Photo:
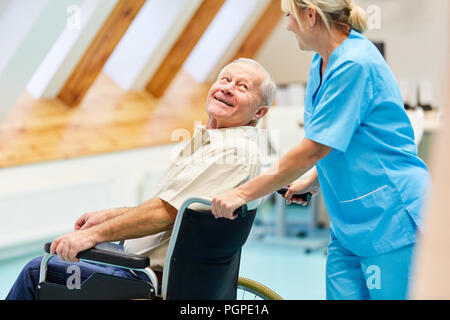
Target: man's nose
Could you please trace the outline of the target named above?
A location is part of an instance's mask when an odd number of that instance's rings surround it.
[[[228,95],[233,96],[233,88],[234,86],[232,82],[230,82],[223,86],[221,90],[224,94]]]

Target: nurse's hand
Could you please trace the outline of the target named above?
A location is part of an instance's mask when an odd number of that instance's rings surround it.
[[[294,194],[304,194],[309,192],[313,197],[320,191],[320,187],[318,179],[311,179],[306,178],[299,179],[290,184],[288,190],[284,196],[288,205],[292,203],[301,204],[299,205],[306,206],[307,202],[300,198],[293,197]]]
[[[227,218],[233,220],[238,216],[234,214],[234,211],[246,203],[246,201],[242,195],[236,188],[227,192],[221,194],[213,198],[211,208],[212,214],[217,218]]]

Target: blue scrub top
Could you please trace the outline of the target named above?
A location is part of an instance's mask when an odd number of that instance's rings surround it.
[[[351,30],[349,37],[331,53],[323,78],[320,73],[322,58],[317,54],[313,57],[305,99],[305,111],[304,115],[305,137],[333,149],[326,157],[320,160],[316,166],[321,187],[331,223],[331,231],[341,244],[357,255],[362,257],[379,255],[414,243],[416,239],[417,227],[421,227],[421,213],[430,180],[430,176],[425,164],[418,156],[412,126],[404,108],[403,101],[395,78],[378,49],[367,39],[357,31]]]

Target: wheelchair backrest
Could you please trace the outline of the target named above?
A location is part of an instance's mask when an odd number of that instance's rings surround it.
[[[256,210],[249,210],[245,217],[239,216],[233,220],[221,218],[217,219],[209,212],[198,212],[190,209],[186,209],[176,218],[182,220],[175,224],[166,259],[163,282],[163,298],[170,299],[230,300],[236,298],[237,280],[238,280],[241,249],[248,237],[256,214]]]

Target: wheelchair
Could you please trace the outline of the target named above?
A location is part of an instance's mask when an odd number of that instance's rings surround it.
[[[48,262],[54,255],[49,254],[51,242],[44,245],[44,249],[47,253],[41,261],[39,284],[37,290],[37,299],[44,300],[123,300],[135,299],[164,300],[235,300],[239,299],[264,300],[283,300],[280,296],[265,286],[253,280],[239,277],[241,250],[249,235],[257,210],[248,210],[246,205],[236,210],[238,217],[233,220],[215,218],[210,211],[196,211],[188,208],[193,203],[210,205],[211,201],[205,198],[191,198],[184,202],[175,221],[165,260],[165,265],[161,285],[156,274],[150,267],[149,257],[125,252],[121,246],[115,243],[104,243],[79,253],[78,258],[84,261],[110,265],[145,273],[150,281],[127,279],[105,274],[95,273],[82,283],[79,289],[70,289],[66,286],[51,283],[46,281]]]

